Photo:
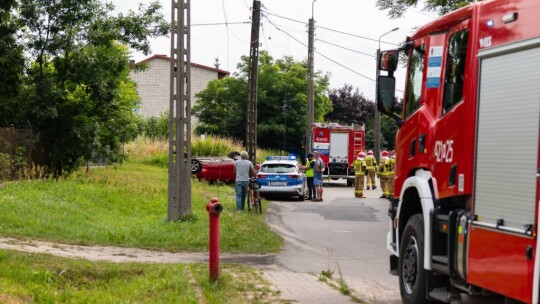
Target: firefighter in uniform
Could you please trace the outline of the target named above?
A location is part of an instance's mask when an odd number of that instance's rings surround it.
[[[391,198],[394,194],[394,186],[393,182],[395,174],[396,154],[395,150],[392,150],[390,153],[390,173],[388,176],[388,184],[389,194],[388,198]]]
[[[360,152],[357,159],[350,165],[354,168],[355,174],[355,197],[360,198],[365,198],[364,193],[363,195],[364,185],[364,178],[366,170],[365,154],[364,152]]]
[[[373,151],[369,150],[367,154],[368,154],[365,160],[367,167],[367,172],[368,170],[367,176],[366,189],[368,190],[377,188],[375,180],[376,172],[376,168],[377,166],[375,157],[373,155]]]
[[[379,198],[390,198],[389,185],[392,181],[391,173],[390,168],[391,170],[391,158],[390,160],[388,151],[384,150],[382,153],[382,155],[378,168],[378,176],[380,180],[381,186],[383,193],[381,197]]]

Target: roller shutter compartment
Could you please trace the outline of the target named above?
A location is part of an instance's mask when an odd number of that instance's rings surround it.
[[[476,155],[474,212],[478,217],[477,221],[485,224],[496,225],[498,220],[502,219],[504,227],[523,230],[526,225],[535,224],[536,174],[538,163],[540,104],[540,48],[529,49],[482,59],[480,63],[480,82],[478,104],[478,121]]]

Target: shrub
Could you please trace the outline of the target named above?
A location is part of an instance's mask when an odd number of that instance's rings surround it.
[[[168,141],[165,139],[153,139],[143,136],[139,136],[133,141],[125,146],[126,153],[131,160],[157,166],[164,167],[168,167]],[[192,136],[192,156],[209,156],[213,157],[228,156],[231,152],[235,151],[239,152],[245,149],[239,142],[228,138],[221,138],[213,136],[207,136],[203,138]],[[267,156],[272,155],[287,155],[286,151],[274,150],[257,149],[257,161],[262,163]]]

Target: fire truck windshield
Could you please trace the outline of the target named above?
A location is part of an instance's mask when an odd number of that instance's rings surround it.
[[[407,78],[407,83],[405,103],[405,118],[414,112],[419,107],[421,94],[425,55],[424,46],[422,45],[413,49],[410,54],[409,59],[409,66]]]

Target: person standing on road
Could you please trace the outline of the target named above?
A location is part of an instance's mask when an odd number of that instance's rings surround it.
[[[392,181],[390,177],[391,162],[388,151],[384,150],[382,153],[382,155],[381,159],[379,163],[378,172],[378,176],[380,180],[381,186],[383,193],[381,197],[379,198],[390,198],[389,185],[389,178],[390,180],[390,184]]]
[[[373,155],[373,151],[369,150],[365,159],[366,164],[368,173],[367,172],[367,176],[366,189],[368,190],[377,188],[375,179],[376,171],[376,166],[377,166],[375,157]]]
[[[244,210],[249,183],[249,178],[256,176],[256,172],[252,163],[248,160],[249,156],[247,151],[241,151],[240,154],[241,159],[235,162],[235,168],[236,176],[235,181],[236,203],[237,211],[239,212]]]
[[[307,181],[308,191],[308,196],[309,194],[308,200],[311,200],[316,197],[316,192],[314,184],[314,169],[315,161],[313,158],[313,153],[308,153],[307,156],[307,160],[306,165],[301,168],[306,171],[305,172],[305,173]]]
[[[366,170],[365,154],[364,152],[360,152],[357,159],[355,160],[351,166],[354,168],[355,176],[355,197],[360,198],[365,198],[364,193],[363,195],[364,185],[364,177]]]
[[[323,201],[323,191],[322,184],[323,174],[325,167],[324,161],[320,158],[320,154],[317,151],[313,152],[315,160],[314,171],[314,183],[316,190],[316,198],[311,200],[314,201]]]
[[[394,182],[396,158],[396,154],[395,150],[392,150],[390,154],[390,172],[388,176],[388,185],[389,191],[388,198],[392,198],[394,194]]]

